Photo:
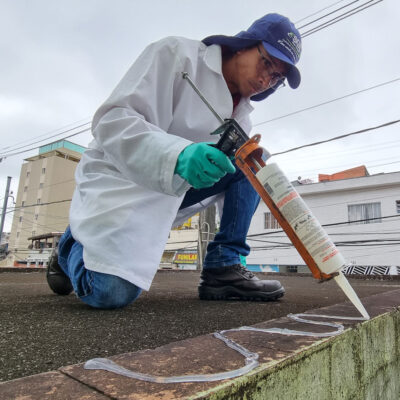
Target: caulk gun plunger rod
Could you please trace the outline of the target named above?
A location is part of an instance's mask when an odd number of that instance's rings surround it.
[[[224,120],[216,111],[207,100],[201,92],[194,83],[189,76],[190,75],[186,72],[182,72],[182,76],[184,80],[185,78],[191,86],[201,99],[214,115],[222,125],[225,121]]]

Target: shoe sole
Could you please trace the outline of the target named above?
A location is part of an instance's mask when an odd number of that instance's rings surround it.
[[[273,292],[247,291],[243,291],[235,287],[227,286],[219,288],[213,287],[201,287],[201,285],[198,289],[199,295],[200,300],[226,300],[235,299],[249,301],[274,301],[280,298],[285,294],[285,290],[283,287]]]

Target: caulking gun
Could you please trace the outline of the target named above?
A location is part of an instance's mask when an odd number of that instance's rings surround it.
[[[261,135],[257,134],[250,139],[237,122],[233,119],[223,119],[208,102],[186,72],[181,72],[183,76],[222,125],[210,134],[217,134],[221,137],[215,146],[229,157],[234,157],[236,164],[245,175],[267,206],[295,247],[311,271],[312,275],[321,282],[334,279],[364,318],[370,318],[355,292],[341,271],[346,264],[345,260],[325,231],[319,223],[293,186],[276,164],[265,164],[271,155],[259,145]]]

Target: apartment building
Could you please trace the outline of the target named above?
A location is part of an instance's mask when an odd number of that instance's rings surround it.
[[[75,185],[74,175],[77,164],[86,148],[66,140],[61,140],[56,142],[40,147],[39,154],[25,159],[21,169],[19,184],[9,243],[9,250],[15,253],[17,259],[26,259],[28,255],[28,247],[32,242],[27,239],[35,236],[48,234],[50,232],[63,232],[68,224],[68,218],[70,203]]]
[[[295,182],[297,191],[330,236],[348,263],[347,273],[385,274],[400,275],[400,172],[386,173],[371,175],[360,169],[352,171],[354,177],[349,178],[344,172],[328,176],[320,176],[320,182],[303,184]],[[308,272],[308,268],[274,218],[265,204],[261,202],[253,218],[248,237],[248,242],[251,247],[251,253],[247,259],[247,263],[252,269],[262,271],[289,271]]]

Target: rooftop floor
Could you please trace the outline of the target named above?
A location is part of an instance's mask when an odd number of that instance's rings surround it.
[[[0,317],[2,324],[0,335],[0,382],[48,371],[53,371],[62,366],[83,362],[93,357],[103,357],[157,347],[173,342],[225,329],[254,324],[285,316],[290,313],[298,313],[343,302],[347,299],[334,282],[319,283],[310,276],[257,274],[261,277],[269,279],[279,279],[286,288],[286,295],[277,302],[201,301],[197,298],[198,271],[161,271],[157,274],[150,291],[144,294],[132,305],[120,310],[108,311],[91,309],[73,296],[55,296],[47,286],[44,271],[27,273],[19,272],[0,272]],[[350,279],[351,284],[361,298],[400,288],[400,279]]]

